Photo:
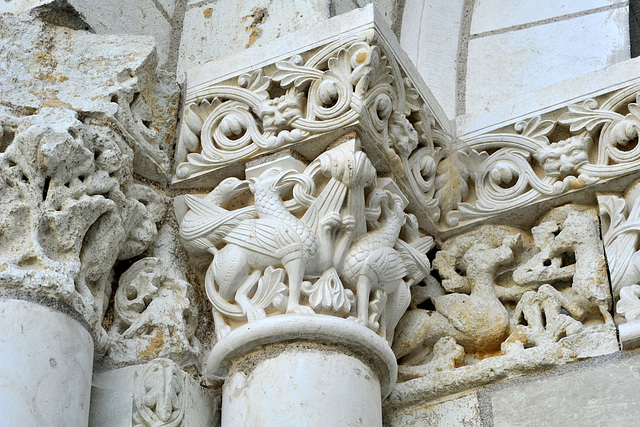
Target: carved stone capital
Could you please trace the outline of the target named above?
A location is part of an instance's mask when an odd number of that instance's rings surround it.
[[[209,194],[185,194],[176,198],[176,211],[185,248],[208,265],[203,281],[213,308],[217,340],[206,371],[211,378],[224,374],[224,363],[263,344],[263,327],[284,321],[289,329],[265,331],[269,343],[304,339],[320,343],[340,342],[346,352],[352,345],[340,337],[346,332],[360,334],[363,342],[374,340],[361,354],[374,353],[385,397],[395,380],[395,364],[390,347],[395,326],[410,302],[410,288],[427,276],[431,265],[425,253],[433,247],[433,239],[425,235],[415,215],[409,214],[434,209],[424,192],[425,179],[416,180],[409,157],[417,150],[433,151],[435,141],[450,139],[449,122],[388,29],[370,7],[349,15],[351,20],[336,19],[243,53],[234,59],[211,63],[188,72],[172,183],[173,189],[208,188]],[[428,225],[430,217],[421,214]]]
[[[43,294],[61,301],[79,313],[89,323],[100,354],[106,349],[106,334],[101,324],[110,297],[113,266],[117,261],[137,256],[147,249],[157,236],[156,224],[164,218],[165,200],[161,187],[168,177],[169,161],[166,153],[174,121],[164,116],[177,104],[177,88],[168,74],[157,70],[155,53],[147,38],[126,37],[130,43],[123,43],[121,36],[102,36],[48,25],[29,15],[0,15],[0,25],[8,29],[0,56],[0,61],[5,65],[0,81],[0,224],[0,286]]]

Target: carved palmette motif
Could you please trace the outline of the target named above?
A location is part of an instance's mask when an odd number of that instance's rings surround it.
[[[181,426],[185,415],[186,406],[185,373],[171,361],[167,359],[157,359],[152,362],[141,372],[137,372],[134,381],[133,411],[132,424],[136,427],[176,427]]]
[[[228,178],[204,198],[187,194],[184,199],[188,209],[182,220],[180,232],[186,248],[195,253],[214,255],[205,277],[205,287],[213,306],[218,338],[225,336],[231,328],[243,323],[256,321],[276,313],[324,314],[352,318],[391,340],[395,325],[409,303],[409,286],[425,277],[431,267],[425,254],[432,245],[432,238],[419,235],[416,218],[404,212],[407,202],[391,178],[378,178],[369,158],[351,141],[325,152],[307,166],[285,154],[247,169],[247,180]],[[253,197],[252,204],[229,210],[225,203],[243,191]]]
[[[401,361],[400,376],[407,379],[467,364],[482,364],[487,355],[508,356],[514,352],[537,348],[537,352],[567,351],[575,357],[583,351],[592,351],[592,343],[581,349],[581,337],[603,335],[605,340],[617,346],[610,312],[611,300],[604,256],[599,235],[598,221],[594,208],[567,205],[552,210],[528,233],[513,227],[486,225],[447,240],[436,254],[433,264],[443,282],[431,278],[413,291],[414,306],[400,320],[393,347]],[[528,367],[536,368],[532,355]],[[523,364],[526,356],[518,356]]]

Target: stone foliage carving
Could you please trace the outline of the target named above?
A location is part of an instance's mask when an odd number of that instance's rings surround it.
[[[58,298],[78,311],[90,324],[103,349],[107,337],[101,325],[111,290],[111,269],[116,260],[138,255],[150,245],[157,235],[156,224],[164,215],[164,199],[156,190],[133,179],[133,151],[119,133],[105,125],[82,123],[74,111],[63,108],[43,108],[38,114],[21,117],[6,108],[1,111],[2,145],[0,155],[0,220],[6,225],[0,229],[0,285],[7,287],[30,290]]]
[[[620,177],[636,169],[640,163],[640,149],[637,144],[640,110],[638,106],[638,87],[631,86],[597,99],[589,99],[553,113],[553,119],[534,117],[518,122],[511,128],[467,138],[442,158],[437,149],[423,152],[422,157],[414,159],[414,164],[420,162],[423,175],[435,182],[455,180],[446,191],[432,193],[440,209],[430,213],[434,221],[440,220],[443,227],[454,227],[465,222],[489,218],[498,214],[593,185],[613,178]]]
[[[185,387],[185,374],[180,368],[168,359],[156,359],[148,365],[142,373],[136,373],[133,403],[133,409],[132,426],[137,427],[177,427],[182,425],[187,405]]]
[[[339,39],[318,50],[300,54],[220,84],[189,87],[176,156],[176,178],[180,180],[197,176],[233,162],[299,142],[312,140],[358,124],[381,156],[400,175],[406,173],[402,163],[417,146],[419,135],[415,128],[422,122],[426,127],[429,114],[409,80],[374,32],[366,32],[360,35]]]
[[[325,152],[307,166],[286,154],[248,168],[245,181],[229,177],[204,198],[188,195],[183,198],[189,208],[181,222],[180,233],[186,248],[193,252],[214,254],[206,275],[206,290],[213,305],[218,339],[222,338],[236,325],[262,319],[273,313],[324,314],[352,318],[391,341],[395,325],[409,303],[409,286],[422,280],[428,273],[430,266],[425,254],[432,244],[432,238],[419,235],[416,218],[404,212],[407,202],[391,178],[376,178],[376,171],[368,158],[352,140]],[[244,207],[228,208],[227,201],[237,199],[242,192],[248,197]]]
[[[603,236],[614,298],[618,300],[616,305],[617,323],[621,323],[640,320],[640,301],[639,297],[640,285],[640,274],[637,249],[640,229],[640,207],[638,193],[640,187],[637,182],[625,193],[624,198],[613,194],[598,196],[598,200],[602,222]]]
[[[106,356],[115,362],[124,362],[133,363],[139,360],[148,360],[160,357],[169,358],[181,366],[196,365],[200,351],[200,344],[194,335],[197,325],[197,309],[193,287],[183,279],[174,276],[160,258],[148,257],[136,262],[121,276],[114,300],[114,320],[110,333],[110,347]]]
[[[436,254],[433,266],[441,280],[431,277],[419,286],[414,286],[413,306],[399,322],[393,347],[401,363],[399,375],[406,380],[453,369],[462,377],[467,375],[470,382],[480,384],[496,373],[482,370],[491,370],[500,363],[516,371],[536,369],[558,356],[558,363],[617,350],[617,341],[611,313],[611,298],[596,213],[593,208],[575,205],[566,205],[549,211],[528,233],[508,226],[485,225],[447,240]],[[504,359],[494,363],[489,355]]]

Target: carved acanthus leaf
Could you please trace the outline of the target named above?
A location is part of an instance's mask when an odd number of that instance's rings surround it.
[[[623,315],[626,321],[630,322],[640,320],[640,285],[633,285],[624,287],[620,291],[620,299],[616,306],[616,312]]]

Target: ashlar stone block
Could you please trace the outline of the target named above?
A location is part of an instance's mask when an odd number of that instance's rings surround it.
[[[616,9],[574,18],[570,20],[551,23],[470,40],[467,61],[466,88],[466,112],[480,110],[489,105],[581,75],[604,68],[609,65],[629,59],[628,11],[625,6]]]

